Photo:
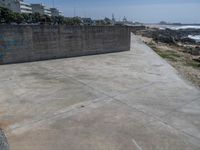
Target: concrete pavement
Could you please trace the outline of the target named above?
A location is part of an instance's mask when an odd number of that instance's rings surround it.
[[[176,70],[144,44],[136,36],[132,35],[132,40],[131,51],[116,53],[81,57],[38,62],[0,66],[0,127],[3,128],[7,136],[11,150],[200,150],[200,91],[179,76]]]

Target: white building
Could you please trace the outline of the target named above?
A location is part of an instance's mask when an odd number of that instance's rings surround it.
[[[49,7],[42,5],[44,4],[31,4],[33,14],[34,13],[40,13],[42,15],[47,15],[51,16],[51,12],[50,8],[47,8]]]
[[[40,13],[41,15],[56,16],[62,15],[62,11],[61,13],[57,8],[50,8],[42,4],[29,4],[24,2],[24,0],[0,0],[0,6],[5,7],[13,11],[13,12],[22,13]]]
[[[30,4],[26,3],[22,0],[0,0],[0,6],[5,7],[13,11],[13,12],[24,13],[32,13],[32,9]]]
[[[51,12],[51,15],[54,16],[60,16],[60,11],[56,8],[50,8]]]
[[[50,16],[52,15],[51,12],[50,8],[46,6],[44,6],[44,14]]]
[[[32,13],[32,8],[30,4],[23,2],[23,0],[20,0],[20,7],[21,13]]]

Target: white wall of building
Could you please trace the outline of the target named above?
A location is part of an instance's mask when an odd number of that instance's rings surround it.
[[[40,4],[29,4],[24,2],[24,0],[0,0],[0,6],[6,7],[7,8],[13,11],[13,12],[24,13],[39,13],[43,15],[46,14],[44,15],[53,16],[57,16],[61,15],[61,12],[56,8],[50,8],[44,5]]]
[[[48,9],[48,7],[41,4],[31,4],[33,13],[39,13],[43,15],[47,15],[51,16],[51,12],[49,7]]]
[[[28,4],[24,2],[22,1],[24,0],[0,0],[0,6],[6,7],[7,8],[13,11],[13,12],[24,13],[32,13],[32,9],[30,5],[31,4]]]

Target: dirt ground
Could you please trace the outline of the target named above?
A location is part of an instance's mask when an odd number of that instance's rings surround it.
[[[149,46],[159,55],[170,63],[182,76],[192,82],[196,87],[200,88],[200,62],[193,60],[194,55],[193,57],[191,54],[186,53],[184,47],[174,45],[170,45],[163,43],[156,43],[150,38],[140,36],[141,39]]]

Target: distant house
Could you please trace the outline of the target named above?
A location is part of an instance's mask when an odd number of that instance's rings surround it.
[[[32,13],[32,8],[30,4],[26,3],[22,0],[0,0],[0,6],[5,7],[9,9],[14,12],[21,13]]]
[[[106,17],[104,19],[96,20],[94,20],[94,25],[99,26],[109,26],[114,25],[113,21],[110,19]]]
[[[90,18],[81,18],[82,24],[85,25],[89,25],[89,26],[94,24],[93,20]]]
[[[110,19],[106,17],[105,17],[104,21],[106,25],[113,25],[113,21]]]
[[[100,26],[105,25],[105,21],[101,19],[102,20],[95,20],[94,23],[96,26]]]

